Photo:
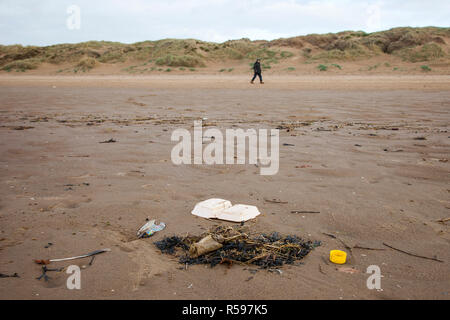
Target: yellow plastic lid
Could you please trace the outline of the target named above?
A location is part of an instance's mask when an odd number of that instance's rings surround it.
[[[330,261],[336,264],[345,264],[346,262],[347,253],[343,251],[339,250],[331,250],[330,253]]]

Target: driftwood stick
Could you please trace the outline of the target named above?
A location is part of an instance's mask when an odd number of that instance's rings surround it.
[[[392,249],[406,254],[412,256],[425,259],[441,262],[445,262],[441,260],[433,257],[428,257],[419,255],[402,250],[394,247],[390,245],[383,242],[383,246],[384,245]]]
[[[322,232],[322,234],[326,235],[332,238],[336,239],[336,236],[332,234]]]
[[[287,201],[283,201],[275,199],[271,200],[269,199],[265,199],[263,200],[270,203],[281,204],[285,204],[289,203]]]
[[[321,213],[318,211],[306,211],[295,210],[291,211],[291,213],[296,214],[308,214],[308,213],[312,214]]]
[[[356,245],[352,248],[360,249],[371,250],[378,250],[382,251],[386,249],[382,248],[377,248],[367,247]]]

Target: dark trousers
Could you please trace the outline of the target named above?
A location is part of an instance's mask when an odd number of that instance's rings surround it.
[[[256,78],[258,76],[260,80],[261,83],[263,81],[262,77],[261,72],[255,72],[253,77],[251,81],[253,82]]]

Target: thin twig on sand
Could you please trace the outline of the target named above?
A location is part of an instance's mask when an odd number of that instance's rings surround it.
[[[425,259],[441,262],[445,262],[441,260],[434,257],[428,257],[419,255],[402,250],[394,247],[390,245],[383,242],[383,246],[384,245],[392,249],[406,254],[412,256]]]
[[[335,235],[323,232],[321,233],[325,235],[326,235],[332,238],[337,239],[337,237]]]
[[[317,214],[321,212],[319,211],[304,211],[295,210],[291,211],[291,213],[296,214],[306,214],[310,213],[313,214],[317,213]]]
[[[271,200],[269,199],[264,199],[264,201],[271,203],[282,204],[286,204],[289,202],[285,202],[280,200],[275,199]]]
[[[382,251],[386,249],[382,248],[378,248],[366,247],[358,245],[356,245],[352,248],[356,249],[354,248],[358,249],[373,250],[377,250]]]

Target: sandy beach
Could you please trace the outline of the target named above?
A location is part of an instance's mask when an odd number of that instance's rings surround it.
[[[21,276],[0,279],[0,299],[440,299],[450,300],[450,196],[450,75],[388,75],[266,76],[264,85],[250,83],[247,75],[63,76],[3,75],[0,83],[0,273]],[[190,214],[197,202],[215,197],[257,206],[262,214],[245,225],[254,232],[292,234],[323,243],[297,265],[286,265],[277,273],[236,265],[211,268],[199,265],[186,268],[171,256],[161,254],[152,242],[174,234],[199,234],[217,225],[236,225],[230,222],[205,220]],[[280,170],[275,176],[262,176],[255,165],[174,165],[171,160],[172,131],[179,128],[191,130],[196,119],[204,119],[205,125],[223,130],[230,128],[280,129]],[[36,279],[42,270],[32,259],[62,258],[85,253],[102,248],[111,248],[111,252],[100,254],[90,266],[90,259],[76,260],[82,271],[82,290],[67,290],[67,274],[54,272],[48,282]],[[166,222],[167,228],[148,239],[136,239],[136,232],[145,222],[146,217]],[[378,265],[382,273],[381,290],[368,290],[366,268]],[[339,266],[328,261],[329,250],[345,250],[349,253],[347,265]],[[68,263],[51,263],[51,267],[64,267]],[[266,199],[278,199],[283,203],[271,203]],[[291,213],[295,211],[312,211],[318,213]],[[115,143],[99,143],[113,138]]]

